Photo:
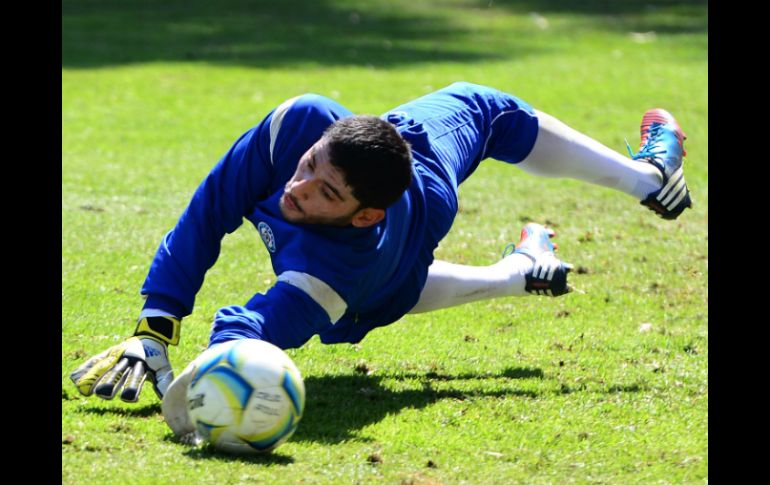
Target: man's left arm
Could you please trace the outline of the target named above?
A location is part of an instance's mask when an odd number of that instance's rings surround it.
[[[298,285],[279,278],[278,282],[264,294],[257,294],[244,306],[230,306],[220,309],[216,314],[211,334],[209,348],[228,341],[240,339],[254,339],[267,341],[283,349],[300,347],[315,334],[331,327],[340,317],[345,308],[327,294],[302,284]],[[201,362],[200,356],[195,358],[171,384],[163,399],[162,408],[164,419],[175,434],[181,437],[190,436],[196,430],[188,418],[186,393],[188,387]]]

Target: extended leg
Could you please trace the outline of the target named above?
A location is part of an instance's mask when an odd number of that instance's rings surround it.
[[[455,264],[437,260],[430,266],[427,280],[416,305],[409,313],[413,314],[437,310],[481,300],[509,296],[523,296],[529,294],[559,296],[572,290],[567,284],[567,275],[573,266],[557,259],[554,254],[556,247],[549,239],[555,235],[553,231],[539,224],[529,223],[522,230],[520,242],[514,247],[509,245],[500,261],[490,266],[471,266]],[[508,254],[508,249],[513,249],[512,253]]]
[[[413,314],[427,312],[482,300],[507,296],[525,296],[525,273],[533,267],[531,259],[522,254],[514,254],[490,266],[471,266],[455,264],[437,260],[430,266],[427,280],[417,304],[409,313]]]
[[[529,173],[549,177],[568,177],[619,190],[641,200],[662,186],[662,174],[655,166],[630,159],[614,151],[595,140],[571,128],[557,119],[545,113],[535,110],[539,123],[538,134],[532,151],[518,166]]]
[[[583,134],[576,131],[550,115],[535,110],[539,124],[537,137],[530,154],[517,165],[527,172],[548,177],[570,177],[622,191],[638,199],[643,204],[665,219],[675,219],[687,208],[693,206],[683,173],[683,142],[686,137],[672,115],[663,109],[651,109],[644,114],[640,130],[641,140],[639,151],[629,159]]]
[[[455,188],[472,174],[483,159],[490,158],[517,165],[527,172],[547,177],[568,177],[619,190],[630,195],[668,220],[678,217],[691,203],[683,172],[684,134],[673,116],[663,109],[651,109],[644,114],[640,129],[641,141],[638,152],[629,158],[568,126],[554,117],[533,108],[515,96],[492,88],[466,83],[457,83],[398,108],[398,113],[411,115],[428,134],[433,152],[431,157],[450,177]]]

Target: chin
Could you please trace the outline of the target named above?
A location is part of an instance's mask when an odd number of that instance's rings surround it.
[[[297,214],[293,214],[287,211],[283,210],[282,214],[285,220],[292,223],[306,223],[302,216]]]
[[[286,221],[291,222],[298,222],[299,217],[297,215],[293,214],[284,206],[283,202],[279,203],[279,207],[281,214]]]

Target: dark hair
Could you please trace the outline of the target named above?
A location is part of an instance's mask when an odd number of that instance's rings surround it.
[[[351,186],[354,197],[365,207],[384,209],[398,200],[411,183],[411,151],[409,145],[401,136],[392,124],[375,116],[362,115],[343,118],[335,122],[325,130],[324,135],[329,151],[330,163],[344,173],[347,184]]]

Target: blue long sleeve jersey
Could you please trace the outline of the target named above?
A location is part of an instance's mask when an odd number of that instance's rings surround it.
[[[353,114],[335,101],[312,93],[287,100],[241,136],[201,183],[175,227],[162,239],[140,293],[147,296],[142,315],[166,314],[182,318],[192,313],[196,294],[203,284],[205,273],[216,262],[224,235],[236,231],[245,217],[255,226],[270,255],[278,282],[263,293],[258,293],[243,306],[227,306],[216,313],[210,343],[238,338],[259,338],[283,348],[298,347],[318,333],[323,343],[359,342],[371,329],[397,321],[417,303],[438,243],[447,234],[457,211],[457,188],[487,156],[511,163],[518,163],[530,152],[537,134],[537,120],[531,107],[514,96],[489,88],[459,82],[382,114],[411,145],[413,160],[413,182],[400,199],[386,210],[386,217],[374,227],[362,228],[287,223],[279,209],[279,200],[300,159],[334,121]]]

